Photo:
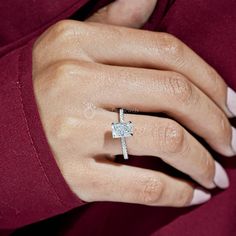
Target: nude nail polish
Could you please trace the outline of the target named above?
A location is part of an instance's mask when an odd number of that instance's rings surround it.
[[[208,192],[199,187],[198,187],[196,188],[195,188],[193,196],[193,198],[190,204],[189,204],[190,206],[195,205],[201,204],[209,200],[210,200],[211,196],[212,195]]]
[[[224,189],[229,187],[229,179],[227,174],[223,167],[216,161],[215,162],[215,172],[214,183],[215,183],[217,187]]]
[[[232,89],[228,87],[227,96],[227,104],[228,108],[235,118],[236,114],[236,92],[232,90]]]
[[[232,147],[235,154],[236,156],[236,128],[232,127]]]

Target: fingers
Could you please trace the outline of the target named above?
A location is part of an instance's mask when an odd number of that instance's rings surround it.
[[[88,182],[79,195],[81,199],[89,202],[92,201],[111,201],[131,203],[141,204],[153,206],[161,206],[182,207],[199,204],[207,201],[211,198],[211,194],[199,188],[195,188],[192,184],[180,179],[174,178],[160,172],[140,168],[117,164],[107,160],[95,161],[87,172],[89,181]]]
[[[181,74],[165,71],[120,67],[97,64],[86,63],[80,64],[76,63],[69,65],[67,70],[71,71],[77,81],[78,85],[73,88],[79,95],[81,86],[78,78],[82,78],[86,81],[90,81],[93,86],[88,86],[85,97],[99,107],[111,110],[118,107],[122,107],[131,110],[137,110],[143,112],[163,112],[169,115],[194,132],[206,140],[212,148],[226,156],[233,156],[235,153],[232,147],[232,133],[232,128],[225,114],[203,93],[186,78]],[[62,78],[67,76],[61,71]]]
[[[42,35],[34,46],[34,54],[37,55],[37,61],[33,58],[34,62],[37,66],[34,67],[34,73],[43,69],[49,64],[55,63],[56,61],[67,60],[92,61],[107,64],[147,68],[160,69],[178,72],[183,75],[207,95],[229,116],[234,115],[236,99],[235,93],[230,90],[217,72],[182,42],[173,36],[166,33],[160,33],[144,31],[122,27],[118,27],[89,22],[85,23],[68,20],[64,20],[56,24]],[[50,56],[45,58],[45,54]],[[47,42],[47,45],[41,42]]]
[[[150,1],[142,0],[118,0],[101,9],[93,15],[86,20],[87,21],[104,23],[105,24],[119,25],[122,26],[137,28],[141,27],[148,19],[152,13],[157,2],[157,0],[148,0]]]
[[[125,114],[125,121],[132,121],[134,128],[134,136],[126,138],[128,148],[128,152],[130,155],[141,156],[155,156],[160,157],[163,161],[186,174],[203,186],[207,188],[212,188],[216,186],[223,188],[227,188],[229,185],[229,181],[226,173],[220,165],[216,162],[213,159],[209,152],[194,138],[186,130],[173,120],[149,116],[141,115]],[[111,139],[111,123],[118,121],[118,114],[113,112],[105,112],[96,118],[102,122],[99,122],[100,129],[96,129],[98,133],[97,139],[101,139],[102,141],[97,140],[97,149],[94,149],[94,153],[103,154],[109,154],[114,155],[121,154],[121,148],[120,139]],[[105,143],[104,141],[104,132],[105,134]]]
[[[105,25],[94,23],[85,23],[70,21],[63,21],[54,27],[66,38],[70,35],[70,40],[71,50],[66,49],[66,53],[63,49],[57,54],[57,59],[80,59],[107,64],[150,68],[174,71],[182,74],[199,88],[224,110],[227,115],[231,117],[232,113],[228,110],[234,110],[229,108],[226,104],[232,106],[233,103],[227,101],[227,96],[228,90],[226,84],[216,71],[204,61],[195,53],[183,43],[173,36],[166,33],[158,33]],[[62,32],[65,27],[65,33]]]

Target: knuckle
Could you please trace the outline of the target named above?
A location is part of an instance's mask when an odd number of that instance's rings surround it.
[[[166,88],[171,96],[172,96],[179,102],[184,105],[193,104],[195,101],[196,103],[196,96],[194,93],[193,88],[190,82],[185,78],[181,75],[176,73],[172,73],[172,74],[166,81]]]
[[[74,25],[74,21],[72,20],[62,20],[58,22],[52,27],[52,31],[55,38],[55,36],[62,37],[71,35],[72,32],[73,34]]]
[[[212,93],[221,94],[223,94],[224,89],[225,85],[225,83],[216,71],[215,69],[210,66],[206,65],[206,70],[205,70],[206,72],[205,73],[207,78],[209,78],[209,82],[211,83]]]
[[[217,135],[221,134],[230,133],[231,129],[231,127],[228,119],[224,113],[214,104],[210,102],[208,102],[207,105],[207,109],[208,113],[211,117],[211,121],[212,120],[218,125],[216,125],[214,130],[217,134]]]
[[[79,62],[79,63],[73,60],[63,60],[65,61],[60,61],[56,63],[51,67],[49,69],[53,71],[53,75],[52,77],[54,81],[53,81],[55,84],[56,85],[63,88],[61,84],[66,85],[64,84],[69,83],[70,84],[72,80],[75,80],[78,86],[81,83],[83,83],[82,77],[85,76],[85,73],[89,72],[89,65],[85,64],[87,63]],[[56,80],[56,84],[55,82]]]
[[[170,34],[166,33],[161,33],[161,41],[162,47],[164,51],[165,55],[172,59],[173,63],[174,64],[180,67],[183,63],[184,48],[184,44],[178,39],[174,36]]]
[[[78,196],[83,200],[87,202],[92,202],[101,200],[105,200],[105,192],[109,189],[111,188],[108,180],[103,180],[100,176],[98,177],[99,172],[98,174],[94,168],[95,167],[88,167],[88,168],[82,171],[82,173],[75,173],[75,180],[77,191],[79,191]]]
[[[225,114],[215,106],[210,103],[208,105],[208,113],[211,117],[211,120],[213,120],[215,124],[215,127],[214,132],[217,138],[221,140],[223,142],[228,142],[229,140],[229,139],[225,137],[229,137],[229,134],[233,131],[231,131],[232,129],[229,121]]]
[[[64,42],[66,37],[69,33],[73,32],[72,28],[73,22],[72,20],[63,20],[56,23],[47,29],[35,42],[33,48],[33,54],[34,62],[36,62],[36,64],[44,65],[48,60],[47,56],[50,54],[50,58],[49,62],[57,53],[57,51],[53,48],[57,48],[61,47],[61,43],[63,43]]]
[[[210,183],[213,181],[214,175],[214,162],[210,156],[207,156],[206,158],[206,153],[203,154],[205,154],[202,158],[202,165],[201,163],[202,168],[200,170],[199,174],[200,178],[206,180]]]
[[[159,141],[161,147],[163,152],[172,153],[179,153],[183,152],[185,137],[185,132],[183,128],[176,122],[171,120],[169,120],[166,124],[160,127],[158,131]]]
[[[224,114],[225,113],[220,112],[222,113],[219,116],[219,123],[220,133],[224,134],[223,136],[225,137],[225,133],[226,134],[230,134],[232,129],[228,119],[227,118]]]
[[[58,116],[54,118],[51,125],[49,126],[51,135],[53,136],[55,140],[63,140],[63,142],[67,142],[68,140],[68,144],[72,141],[71,138],[73,131],[75,128],[75,127],[79,125],[79,120],[76,119],[68,116]]]
[[[41,96],[46,97],[49,99],[53,99],[54,100],[62,97],[61,96],[61,95],[66,93],[71,87],[73,85],[70,81],[70,77],[78,80],[79,81],[83,81],[78,78],[81,76],[75,76],[74,73],[76,69],[76,66],[67,62],[61,61],[50,66],[41,74],[34,79],[34,84],[35,92],[40,92]]]
[[[143,9],[138,6],[135,6],[130,12],[129,10],[129,14],[127,14],[129,17],[128,22],[132,23],[133,24],[141,24],[145,23],[146,17],[143,11]]]
[[[41,95],[41,97],[47,97],[48,99],[52,98],[56,98],[60,96],[64,86],[63,85],[65,81],[65,79],[64,74],[60,71],[62,71],[62,63],[59,65],[52,65],[47,68],[43,73],[38,75],[34,80],[34,86],[37,92],[38,91],[39,91]]]
[[[48,42],[52,42],[56,45],[58,45],[58,42],[62,44],[66,42],[67,43],[76,45],[81,46],[83,41],[87,41],[89,32],[90,31],[87,23],[79,21],[69,20],[62,20],[53,25],[52,28],[50,28],[48,36]]]
[[[141,186],[141,190],[137,196],[138,196],[138,202],[140,202],[148,205],[152,205],[157,204],[160,200],[163,194],[164,190],[164,185],[160,178],[156,176],[143,176],[145,177],[141,177],[139,183]]]
[[[193,189],[189,186],[191,185],[185,184],[184,184],[180,191],[177,192],[175,197],[176,205],[179,206],[185,206],[189,205],[193,197]]]
[[[65,90],[65,86],[68,80],[68,76],[71,70],[71,66],[69,63],[62,61],[57,63],[56,63],[49,68],[50,72],[50,76],[47,77],[50,91],[56,96],[60,95],[63,90]]]
[[[54,75],[55,79],[58,79],[59,80],[64,78],[70,74],[74,72],[75,72],[76,66],[70,62],[66,61],[62,61],[55,63],[53,67]]]

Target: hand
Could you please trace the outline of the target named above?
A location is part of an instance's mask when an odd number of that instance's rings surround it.
[[[213,158],[210,153],[183,127],[186,127],[200,136],[214,149],[223,155],[230,156],[235,155],[232,145],[232,128],[227,118],[231,113],[226,105],[227,93],[227,86],[217,72],[178,39],[166,33],[157,33],[121,27],[95,23],[64,20],[51,27],[36,41],[33,51],[33,78],[35,94],[43,126],[50,146],[63,176],[74,193],[83,200],[88,202],[97,201],[115,201],[160,206],[171,206],[178,207],[199,204],[208,200],[211,196],[203,187],[209,189],[216,187],[227,188],[229,184],[228,178],[224,170]],[[117,164],[112,161],[114,155],[121,154],[120,140],[111,138],[111,123],[118,121],[118,114],[113,110],[118,107],[145,112],[164,112],[179,122],[169,119],[145,115],[131,114],[126,114],[125,119],[133,122],[135,128],[133,137],[127,139],[128,150],[130,155],[143,156],[157,156],[170,165],[188,175],[202,187],[198,187],[193,182],[169,176],[161,172],[130,166]]]

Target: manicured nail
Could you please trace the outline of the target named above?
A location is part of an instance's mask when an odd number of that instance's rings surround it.
[[[215,162],[215,173],[214,182],[219,188],[223,188],[224,189],[229,187],[229,180],[228,176],[226,172],[220,164],[216,161]]]
[[[201,188],[198,187],[194,189],[193,199],[192,200],[190,204],[190,206],[194,205],[201,204],[211,199],[211,195],[210,193],[206,191]]]
[[[227,104],[228,108],[233,115],[234,116],[236,116],[236,92],[232,90],[232,89],[228,87],[227,96]]]
[[[235,154],[236,156],[236,130],[233,126],[232,128],[232,147]]]

